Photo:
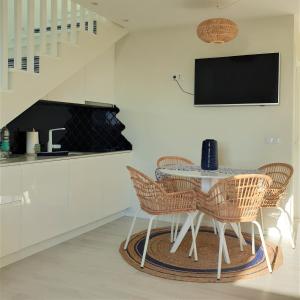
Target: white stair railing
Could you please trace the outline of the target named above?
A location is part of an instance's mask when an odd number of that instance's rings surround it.
[[[14,2],[15,13],[14,34],[15,41],[14,54],[14,68],[18,70],[21,70],[22,66],[22,1],[16,0]]]
[[[46,42],[47,24],[47,0],[40,0],[40,40],[40,54],[45,54],[46,52]],[[15,0],[17,1],[19,0]]]
[[[76,0],[25,0],[24,2],[20,0],[0,0],[0,90],[5,90],[9,89],[9,67],[18,70],[33,72],[37,71],[37,55],[41,55],[46,54],[54,56],[58,55],[58,41],[77,43],[77,30],[87,31],[93,34],[97,34],[97,24],[95,29],[94,22],[100,19],[97,14],[80,5]],[[13,25],[13,29],[8,27]],[[10,46],[8,41],[12,41]]]
[[[77,4],[73,1],[71,1],[71,42],[74,43],[76,42],[76,38],[77,22]]]
[[[68,1],[66,0],[62,0],[62,5],[61,22],[61,36],[62,40],[67,40],[67,34],[68,16]]]
[[[82,6],[80,6],[80,30],[83,31],[85,30],[85,26],[86,14],[86,9]]]
[[[0,3],[0,13],[1,11],[0,20],[0,84],[2,89],[4,90],[8,89],[8,0],[1,0]]]
[[[57,41],[57,27],[58,23],[57,12],[57,0],[51,0],[51,32],[50,30],[51,36],[51,49],[50,53],[54,56],[57,56],[57,46],[58,48]]]
[[[33,0],[27,0],[27,71],[29,72],[33,72],[34,70],[34,58],[35,52],[34,37],[34,33],[35,5],[35,1]]]

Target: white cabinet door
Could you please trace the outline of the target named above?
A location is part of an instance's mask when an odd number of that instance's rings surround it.
[[[128,175],[126,172],[126,165],[128,162],[128,154],[112,155],[108,155],[93,157],[70,160],[70,208],[72,228],[82,226],[121,211],[129,207],[127,194],[128,186]]]
[[[101,217],[102,189],[102,182],[98,178],[101,172],[101,164],[97,157],[86,158],[74,159],[69,161],[70,167],[70,213],[71,227],[74,228],[82,226],[97,220]]]
[[[129,163],[129,154],[122,154],[118,155],[114,155],[105,157],[101,162],[101,177],[98,178],[103,183],[102,194],[103,192],[102,207],[102,213],[107,216],[124,210],[130,206],[130,198],[129,192],[132,184],[130,180],[129,174],[126,167]]]
[[[0,167],[0,256],[4,256],[15,252],[21,249],[21,215],[22,203],[21,180],[21,170],[19,166],[11,166],[7,167]]]
[[[22,246],[25,247],[50,238],[68,231],[68,201],[69,179],[68,161],[53,162],[47,162],[23,165],[22,168],[22,184],[24,199],[22,218],[22,229],[23,241]]]

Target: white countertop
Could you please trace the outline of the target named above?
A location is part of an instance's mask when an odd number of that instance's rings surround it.
[[[122,151],[106,152],[102,153],[80,152],[80,154],[73,154],[65,156],[42,156],[38,157],[34,155],[13,155],[10,157],[6,159],[0,159],[0,167],[3,167],[15,165],[19,165],[35,163],[39,163],[53,161],[57,161],[75,159],[100,156],[114,155],[119,154],[129,153],[132,151],[130,150],[125,150],[127,151]]]

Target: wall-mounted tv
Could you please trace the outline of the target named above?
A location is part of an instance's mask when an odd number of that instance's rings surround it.
[[[279,57],[279,53],[269,53],[267,54],[261,54],[237,56],[199,59],[195,59],[195,92],[194,105],[199,106],[254,105],[279,105],[279,68],[280,64]]]

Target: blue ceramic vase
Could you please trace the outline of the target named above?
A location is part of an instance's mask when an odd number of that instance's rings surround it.
[[[201,168],[204,170],[217,170],[218,168],[218,150],[217,141],[212,139],[207,139],[202,142],[202,151]]]

